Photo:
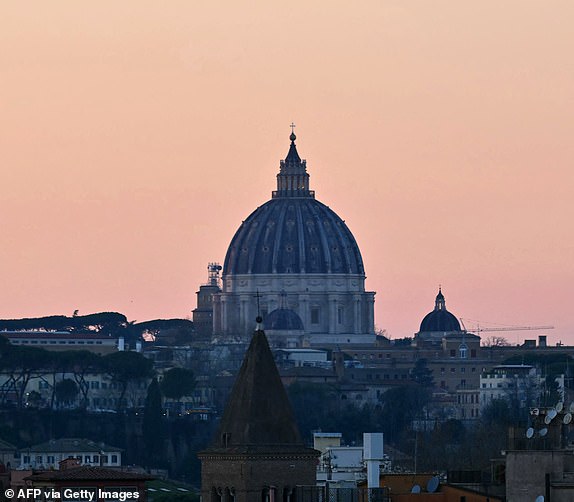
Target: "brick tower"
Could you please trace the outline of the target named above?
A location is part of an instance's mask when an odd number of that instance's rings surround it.
[[[202,502],[295,502],[295,486],[315,486],[318,451],[305,447],[301,439],[286,392],[282,383],[264,332],[258,326],[251,341],[224,412],[218,432],[211,446],[198,455],[202,463]]]

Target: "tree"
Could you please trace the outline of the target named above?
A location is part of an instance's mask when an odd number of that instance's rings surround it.
[[[161,390],[164,396],[170,399],[178,400],[184,396],[192,396],[196,383],[193,371],[188,369],[176,367],[177,368],[172,368],[164,373],[161,383]]]
[[[33,347],[7,346],[0,360],[0,370],[8,376],[0,390],[2,394],[2,399],[5,400],[8,393],[15,393],[18,407],[22,408],[27,386],[31,378],[35,376],[40,376],[49,364],[50,353],[44,349]]]
[[[395,439],[403,433],[411,424],[416,417],[421,415],[425,407],[431,399],[431,392],[429,388],[416,385],[406,385],[393,388],[384,393],[382,397],[382,402],[383,406],[381,414],[381,423],[383,427],[383,431],[389,434],[391,439]]]
[[[120,394],[117,407],[118,411],[125,407],[125,397],[128,386],[131,382],[139,380],[147,379],[153,376],[153,362],[142,355],[141,353],[129,351],[120,351],[104,356],[102,360],[106,371],[114,383],[118,385],[120,389]]]
[[[60,362],[61,367],[64,373],[68,371],[72,372],[74,380],[77,385],[81,398],[80,406],[83,408],[87,407],[89,400],[88,395],[90,388],[89,383],[86,379],[87,375],[95,373],[99,371],[103,368],[103,360],[101,356],[92,352],[85,350],[73,351],[67,351],[62,354]]]
[[[163,423],[162,402],[160,386],[156,378],[154,377],[148,387],[146,396],[142,428],[143,438],[146,450],[146,457],[150,467],[158,467],[164,457],[163,452],[164,446],[163,433]]]
[[[56,398],[60,406],[73,404],[77,397],[79,392],[77,384],[73,380],[69,379],[64,379],[57,383],[55,390]]]
[[[427,363],[427,359],[421,358],[416,361],[414,366],[411,371],[411,379],[417,383],[425,387],[432,387],[434,384],[434,382],[432,370],[429,369]]]
[[[506,338],[502,336],[498,335],[492,335],[482,340],[482,346],[487,347],[505,347],[510,346],[510,344]]]

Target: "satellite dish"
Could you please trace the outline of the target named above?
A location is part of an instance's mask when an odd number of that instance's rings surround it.
[[[569,411],[570,413],[574,413],[574,400],[569,406]]]
[[[567,413],[564,415],[563,422],[566,426],[572,422],[572,415],[571,413]]]
[[[534,429],[531,427],[529,427],[526,432],[526,436],[529,440],[530,439],[533,437],[534,433]]]
[[[412,493],[414,494],[421,493],[421,489],[420,485],[416,484],[412,487],[411,492]]]
[[[547,416],[551,417],[550,418],[550,420],[554,419],[557,415],[558,413],[556,409],[552,409],[548,412]]]
[[[540,438],[541,437],[543,437],[547,435],[548,431],[548,429],[546,428],[544,428],[539,431]]]
[[[559,402],[555,405],[555,409],[559,414],[563,409],[564,407],[563,402]]]
[[[439,478],[435,476],[428,481],[427,486],[427,492],[430,493],[434,493],[437,489],[439,485]]]
[[[539,415],[539,410],[540,412],[539,408],[535,408],[531,410],[531,414],[537,416]]]
[[[540,495],[536,497],[535,502],[543,502],[545,501],[545,497],[542,495]]]
[[[547,425],[549,425],[551,423],[552,419],[550,416],[551,415],[546,415],[544,419],[544,423]]]

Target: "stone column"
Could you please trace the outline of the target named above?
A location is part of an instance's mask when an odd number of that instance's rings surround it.
[[[228,324],[227,320],[228,314],[228,306],[227,297],[222,295],[221,298],[221,331],[223,334],[227,334],[228,328]]]
[[[329,304],[328,307],[329,312],[328,313],[328,334],[336,334],[338,330],[337,329],[337,305],[338,295],[329,294],[328,297]]]
[[[374,333],[374,301],[375,301],[373,293],[369,293],[367,299],[367,306],[368,310],[367,315],[367,330],[366,332],[370,334]]]
[[[304,326],[304,332],[305,334],[309,333],[310,329],[309,306],[309,295],[299,295],[299,313]]]
[[[360,334],[362,329],[361,324],[361,296],[356,293],[353,297],[353,307],[354,315],[353,334]]]
[[[248,307],[249,297],[246,295],[240,295],[240,314],[239,325],[243,335],[249,330],[249,318],[248,320],[249,311]],[[253,320],[253,326],[255,321]]]

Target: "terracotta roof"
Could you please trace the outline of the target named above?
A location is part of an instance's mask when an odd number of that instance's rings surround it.
[[[150,480],[155,478],[151,475],[98,467],[90,466],[83,466],[56,471],[44,471],[33,474],[24,479],[32,481],[57,481],[72,480],[76,481],[89,480],[99,481],[114,480],[136,481],[139,480]]]

